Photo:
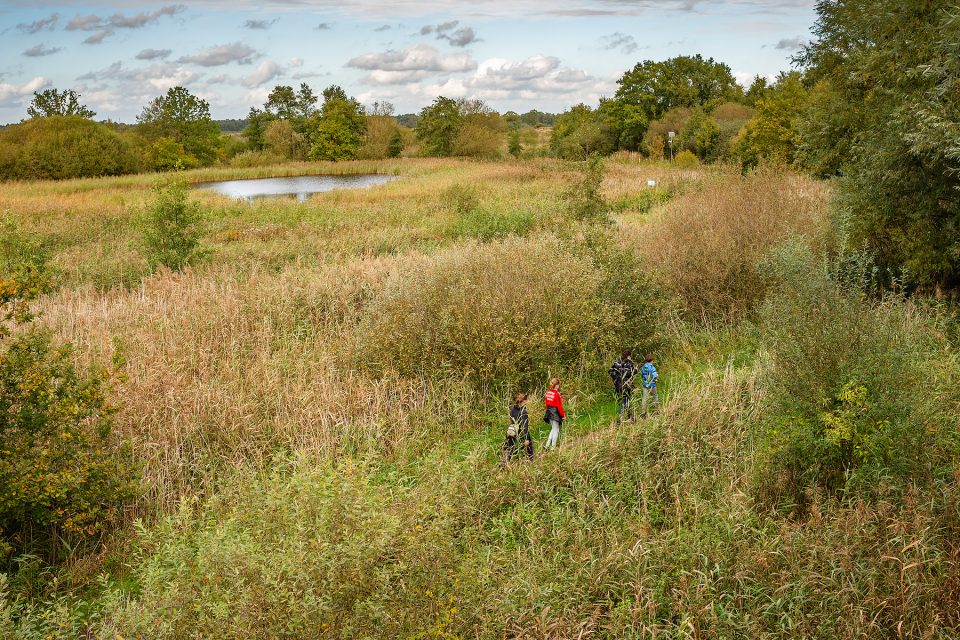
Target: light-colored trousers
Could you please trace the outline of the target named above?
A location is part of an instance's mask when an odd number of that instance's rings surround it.
[[[548,449],[558,445],[559,436],[560,430],[560,422],[555,420],[550,420],[551,430],[546,443],[545,448]]]
[[[641,415],[646,416],[648,409],[648,403],[650,403],[654,409],[659,409],[659,402],[657,388],[655,387],[644,387],[642,392]]]

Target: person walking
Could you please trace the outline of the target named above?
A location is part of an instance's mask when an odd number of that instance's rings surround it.
[[[642,380],[643,387],[641,413],[641,418],[646,418],[649,404],[654,408],[659,409],[659,403],[657,387],[658,373],[656,368],[653,363],[653,356],[649,354],[645,356],[645,362],[640,371]]]
[[[533,459],[533,447],[529,429],[529,417],[525,406],[528,398],[527,394],[519,393],[515,396],[515,401],[509,411],[510,420],[501,460],[502,467],[509,463],[513,454],[517,450],[519,444],[528,461]]]
[[[560,390],[560,382],[558,378],[552,378],[550,381],[550,387],[544,398],[546,411],[544,417],[544,421],[550,424],[551,430],[544,448],[544,451],[558,446],[560,429],[562,423],[565,417]]]
[[[613,381],[619,404],[617,419],[618,423],[622,422],[625,412],[631,421],[634,420],[632,404],[632,396],[634,381],[637,370],[636,364],[633,362],[631,350],[625,350],[622,354],[620,359],[613,363],[608,372]]]

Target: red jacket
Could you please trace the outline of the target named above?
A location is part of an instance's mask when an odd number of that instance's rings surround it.
[[[545,407],[549,408],[551,407],[555,407],[561,418],[565,418],[565,413],[563,407],[561,393],[557,390],[550,389],[545,393]]]

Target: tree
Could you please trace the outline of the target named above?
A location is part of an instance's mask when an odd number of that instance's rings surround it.
[[[815,40],[803,50],[798,59],[817,88],[814,104],[801,123],[801,159],[819,167],[837,166],[843,177],[838,184],[839,204],[850,213],[850,243],[868,244],[882,268],[907,273],[914,286],[955,290],[960,288],[960,160],[957,143],[960,120],[958,79],[960,75],[955,44],[960,33],[960,11],[941,2],[898,2],[894,0],[837,0],[817,4],[818,19],[814,27]]]
[[[715,61],[711,58],[705,59],[699,54],[695,56],[680,56],[660,62],[646,61],[638,64],[619,79],[615,99],[622,103],[639,107],[648,120],[658,119],[672,108],[704,106],[707,110],[725,101],[740,98],[742,90],[736,82],[729,66]]]
[[[770,88],[770,84],[765,76],[756,75],[750,85],[744,96],[744,102],[750,106],[756,106],[759,101],[764,97]]]
[[[199,242],[201,217],[198,206],[189,202],[187,184],[178,176],[169,181],[158,183],[154,188],[155,200],[147,215],[144,243],[148,258],[153,266],[161,264],[172,270],[177,271],[187,265],[196,254]]]
[[[802,82],[802,75],[795,71],[788,74],[781,74],[775,85],[766,89],[763,98],[758,99],[756,116],[748,123],[735,142],[733,152],[745,167],[756,166],[761,160],[788,165],[794,164],[800,137],[798,128],[800,119],[808,105],[808,93]]]
[[[249,124],[243,131],[243,136],[246,137],[251,148],[257,150],[263,150],[266,144],[265,135],[267,126],[272,120],[272,116],[263,110],[255,107],[251,107],[248,113],[247,119]]]
[[[269,95],[264,105],[263,111],[275,118],[300,122],[304,121],[312,116],[316,110],[317,97],[306,83],[302,83],[296,92],[291,86],[276,86]]]
[[[220,144],[220,136],[219,127],[210,117],[208,102],[193,95],[183,86],[170,88],[165,95],[158,97],[145,107],[138,119],[138,131],[149,141],[155,144],[154,153],[178,147],[182,149],[182,156],[177,159],[185,166],[212,164],[216,159]],[[156,168],[169,168],[166,166],[159,166]]]
[[[501,157],[506,127],[501,116],[481,100],[461,100],[456,103],[462,118],[462,124],[454,139],[452,154],[458,156],[493,158]]]
[[[687,150],[694,154],[700,161],[709,162],[717,159],[720,151],[720,144],[721,130],[715,119],[705,113],[702,108],[697,108],[677,135],[677,147],[682,150]]]
[[[455,138],[463,125],[464,119],[457,102],[449,98],[440,96],[430,105],[426,107],[420,112],[415,131],[416,138],[420,142],[423,155],[443,157],[450,156],[453,151]]]
[[[80,94],[71,89],[62,91],[52,88],[39,93],[34,92],[32,100],[27,110],[28,114],[31,118],[36,118],[54,116],[76,116],[91,119],[97,114],[79,102]]]
[[[510,128],[508,140],[508,151],[514,158],[519,158],[523,151],[520,136],[520,130],[518,126],[514,126]]]
[[[388,157],[393,158],[400,158],[405,147],[405,141],[402,133],[398,127],[391,138],[388,148]]]
[[[551,135],[551,148],[556,155],[564,159],[583,160],[594,154],[606,154],[613,151],[615,144],[614,133],[603,121],[599,114],[586,105],[578,104],[556,118]]]
[[[336,85],[332,85],[323,91],[324,102],[310,136],[311,144],[310,159],[335,161],[356,159],[366,128],[363,108],[355,99],[348,97],[344,90]]]

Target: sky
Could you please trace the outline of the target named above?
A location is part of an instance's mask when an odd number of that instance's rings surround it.
[[[424,0],[205,0],[186,2],[0,0],[0,124],[21,121],[34,92],[47,88],[74,89],[99,118],[132,123],[146,104],[177,84],[208,101],[213,118],[243,118],[251,106],[261,106],[273,86],[309,84],[316,92],[337,83],[363,104],[390,101],[399,113],[418,111],[438,96],[480,98],[497,110],[560,112],[581,102],[593,105],[616,91],[616,79],[639,62],[698,54],[726,63],[743,85],[757,74],[770,77],[790,68],[790,58],[808,38],[814,19],[814,0],[455,0],[441,3]]]

